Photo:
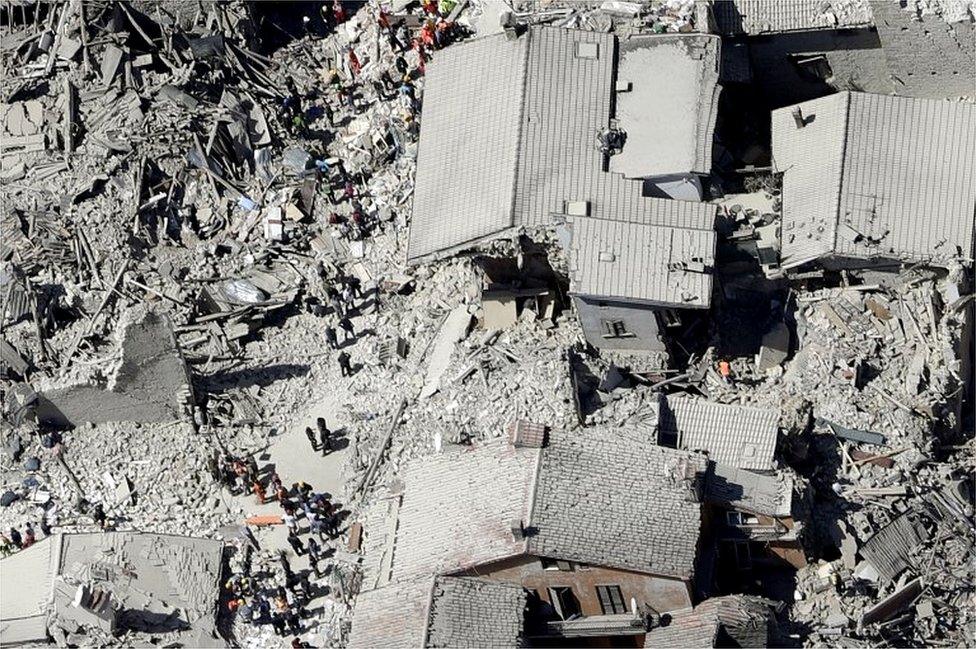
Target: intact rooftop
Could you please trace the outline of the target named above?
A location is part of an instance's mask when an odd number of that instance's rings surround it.
[[[451,647],[476,649],[480,647],[516,647],[522,644],[527,596],[521,585],[513,585],[471,577],[438,576],[433,578],[423,578],[362,592],[357,598],[349,644],[350,649],[398,648],[405,647]]]
[[[496,440],[472,449],[447,452],[410,463],[403,474],[403,493],[373,504],[367,519],[365,588],[437,574],[455,573],[500,560],[524,555],[543,556],[685,579],[693,575],[701,520],[700,507],[689,486],[705,476],[707,462],[703,456],[655,446],[652,440],[638,432],[591,430],[582,434],[553,431],[548,447],[519,449],[506,440]],[[520,523],[533,533],[517,539],[511,528]]]

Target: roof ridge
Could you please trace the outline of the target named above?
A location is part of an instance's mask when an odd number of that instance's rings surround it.
[[[519,175],[521,167],[522,149],[522,140],[524,132],[524,122],[528,91],[529,63],[534,41],[532,37],[534,29],[530,27],[523,36],[526,40],[522,62],[521,88],[519,94],[519,109],[516,124],[515,145],[513,149],[514,161],[508,215],[509,227],[517,227],[516,218],[516,205],[519,189]]]
[[[538,487],[540,480],[543,453],[546,447],[546,445],[536,450],[534,473],[532,480],[529,486],[528,503],[528,511],[526,515],[525,527],[529,528],[533,527],[533,518],[536,508],[536,502],[539,491]],[[526,536],[525,540],[524,553],[529,553],[530,549],[530,541],[531,537]]]
[[[838,234],[841,216],[840,211],[844,193],[843,189],[844,181],[844,174],[846,166],[846,156],[848,145],[851,102],[852,91],[841,91],[844,98],[844,117],[842,125],[843,133],[841,140],[841,148],[839,162],[839,172],[837,186],[838,190],[835,205],[833,222],[834,226],[832,234],[830,250],[837,250],[838,240]]]

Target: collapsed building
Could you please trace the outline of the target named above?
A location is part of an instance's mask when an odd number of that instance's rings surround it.
[[[416,187],[407,256],[410,264],[454,254],[491,239],[561,223],[559,236],[567,256],[570,291],[588,342],[611,353],[666,353],[656,314],[662,309],[700,309],[709,306],[715,243],[715,207],[702,202],[698,175],[709,173],[717,96],[718,39],[707,35],[637,37],[620,44],[613,35],[533,26],[521,34],[488,36],[450,49],[431,64],[426,81],[426,107],[418,150]],[[660,76],[665,63],[683,73]],[[671,194],[691,200],[671,200]],[[674,133],[679,122],[688,126]],[[694,120],[680,120],[690,112]]]
[[[66,532],[96,529],[88,514],[57,505],[91,499],[134,528],[215,537],[256,517],[208,475],[213,450],[280,463],[282,445],[308,459],[302,428],[321,415],[341,428],[345,447],[306,475],[283,470],[286,480],[342,478],[351,523],[335,541],[313,616],[300,639],[314,646],[433,646],[625,643],[666,646],[957,642],[972,635],[971,425],[963,407],[971,374],[971,229],[964,230],[966,168],[953,162],[970,133],[957,128],[946,145],[929,116],[972,108],[854,93],[820,98],[836,88],[936,98],[970,92],[972,23],[948,18],[954,3],[920,0],[865,8],[859,0],[736,0],[711,4],[712,13],[739,11],[717,31],[702,2],[517,3],[499,25],[490,2],[439,3],[464,42],[425,52],[403,50],[416,98],[374,76],[396,73],[396,52],[371,5],[321,38],[318,5],[284,5],[294,21],[273,22],[274,5],[235,2],[194,6],[118,2],[2,7],[15,29],[0,48],[11,69],[2,106],[4,195],[15,207],[0,215],[3,379],[14,383],[5,407],[39,404],[40,421],[4,419],[4,527],[45,519]],[[54,599],[29,608],[25,633],[68,641],[169,642],[208,647],[212,605],[226,593],[204,583],[178,614],[155,570],[137,591],[107,586],[102,565],[127,554],[112,532],[93,569],[74,570]],[[900,128],[903,105],[926,137],[904,137],[923,163],[931,141],[949,151],[949,242],[910,233],[944,213],[934,200],[905,219],[900,176],[855,155],[858,146],[875,158],[883,132],[865,140],[851,129],[868,104]],[[773,166],[760,191],[723,198],[741,180],[712,138],[721,125],[718,80],[780,106],[814,97],[796,120],[791,106],[774,117]],[[762,268],[777,271],[781,223],[817,233],[818,253],[769,282],[750,264],[721,258],[731,220],[761,233]],[[365,291],[347,348],[358,367],[354,377],[340,376],[322,337],[331,284],[348,273]],[[853,200],[861,222],[830,206],[808,227],[796,195],[820,195],[842,170],[838,193],[869,191],[873,208]],[[604,371],[597,411],[579,406],[573,357]],[[355,181],[359,207],[375,228],[364,238],[349,237],[342,166]],[[289,643],[220,606],[241,645]],[[387,18],[411,31],[431,19],[430,8],[396,2]],[[761,292],[775,295],[767,312],[736,322],[729,311]],[[296,82],[307,129],[295,129],[282,105]],[[210,574],[152,546],[147,561]],[[254,531],[271,551],[282,546],[281,523]],[[271,31],[293,40],[276,51],[260,47],[258,33]],[[53,536],[0,563],[7,571]],[[899,74],[904,80],[850,77],[848,71]],[[853,183],[843,175],[858,165],[874,171]],[[805,155],[790,129],[817,140]],[[75,426],[53,449],[51,429]],[[159,317],[133,323],[146,302]],[[776,637],[774,613],[794,637]],[[514,416],[514,444],[499,438]],[[645,373],[624,381],[616,366]],[[777,158],[777,138],[793,151]],[[942,178],[924,165],[926,184]],[[25,575],[50,574],[32,563]]]
[[[42,643],[53,637],[59,645],[104,644],[132,632],[196,647],[226,647],[226,643],[217,635],[216,618],[221,573],[223,544],[216,540],[134,532],[65,533],[49,537],[0,562],[4,580],[2,613],[0,617],[0,640],[6,646]]]

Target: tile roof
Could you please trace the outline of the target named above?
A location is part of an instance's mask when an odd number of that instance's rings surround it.
[[[567,226],[571,235],[568,253],[571,293],[590,297],[617,298],[654,304],[704,308],[710,304],[716,235],[714,231],[668,227],[573,216]]]
[[[617,82],[630,84],[630,90],[616,93],[616,121],[629,136],[622,151],[610,158],[610,171],[620,173],[629,178],[636,178],[694,172],[707,175],[711,170],[712,136],[714,131],[720,88],[718,81],[720,38],[713,35],[635,35],[620,42]]]
[[[721,646],[758,647],[769,647],[771,634],[777,626],[771,607],[776,603],[759,597],[736,594],[707,599],[694,608],[671,613],[669,624],[651,629],[646,635],[644,646],[656,649],[692,649]]]
[[[615,37],[611,34],[535,26],[513,42],[500,33],[446,48],[428,65],[412,219],[407,256],[413,262],[437,254],[445,254],[519,226],[551,225],[554,215],[564,214],[566,202],[589,201],[589,216],[606,219],[636,219],[640,222],[705,229],[712,227],[716,209],[713,205],[642,197],[642,182],[603,171],[603,157],[596,134],[609,125],[614,84]],[[711,143],[711,124],[707,124],[695,136]],[[595,57],[578,56],[580,46],[595,52]],[[711,101],[712,86],[702,93]]]
[[[649,442],[644,435],[586,429],[585,433],[551,431],[549,445],[543,448],[515,448],[503,438],[476,447],[442,453],[409,463],[404,471],[402,500],[384,498],[370,507],[367,522],[364,588],[375,588],[391,581],[407,581],[423,576],[456,572],[513,556],[534,554],[678,577],[692,576],[700,524],[700,503],[688,499],[704,478],[707,463],[703,456],[659,447]],[[517,540],[511,528],[520,526],[533,532]],[[622,476],[608,481],[610,474]]]
[[[700,505],[693,491],[706,470],[707,462],[703,456],[657,447],[648,443],[641,433],[634,431],[584,429],[571,432],[554,431],[542,456],[535,499],[532,511],[529,551],[533,554],[637,571],[688,578],[693,574],[700,528]]]
[[[827,255],[861,258],[892,258],[914,262],[942,263],[960,254],[970,256],[973,244],[973,216],[976,209],[976,104],[861,93],[843,92],[772,112],[773,157],[776,168],[783,173],[782,265],[788,269]],[[797,129],[792,112],[799,107],[807,125]]]
[[[408,649],[422,646],[427,630],[427,624],[433,581],[432,577],[424,577],[369,590],[363,590],[356,598],[348,644],[348,649]]]
[[[426,70],[422,127],[419,142],[412,221],[409,243],[409,257],[419,257],[486,237],[512,226],[512,210],[522,99],[529,39],[482,38],[452,47],[438,54]]]
[[[657,405],[659,433],[678,434],[678,447],[691,451],[707,451],[710,460],[738,468],[761,470],[772,469],[777,438],[779,417],[777,411],[764,408],[718,403],[687,396],[674,395],[661,398]]]
[[[362,591],[356,599],[348,648],[353,649],[397,649],[415,647],[488,648],[521,646],[527,595],[522,587],[472,577],[441,576],[419,578]]]
[[[540,449],[512,447],[504,438],[475,447],[449,451],[407,464],[402,476],[404,489],[392,555],[392,580],[406,580],[421,576],[456,571],[525,552],[525,541],[514,538],[510,525],[528,520],[531,494]]]
[[[521,646],[524,627],[527,594],[521,586],[468,577],[454,577],[442,576],[435,579],[425,647],[448,647],[462,649],[510,648]]]
[[[794,483],[791,477],[782,472],[772,475],[766,475],[721,464],[713,464],[706,481],[705,492],[705,500],[716,505],[777,517],[789,517],[792,512],[792,500]]]
[[[757,34],[824,29],[850,28],[871,25],[874,19],[868,0],[715,0],[711,6],[717,29],[722,35]]]

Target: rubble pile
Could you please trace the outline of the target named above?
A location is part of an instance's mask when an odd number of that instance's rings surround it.
[[[839,287],[817,272],[775,279],[779,298],[736,322],[761,341],[755,358],[721,350],[724,302],[697,317],[660,310],[668,336],[699,326],[708,344],[678,355],[656,350],[643,356],[647,373],[630,367],[630,353],[590,348],[567,292],[570,264],[553,227],[522,230],[479,246],[478,252],[413,266],[405,263],[427,63],[453,42],[537,24],[628,35],[707,32],[709,6],[694,0],[553,2],[473,0],[376,3],[297,3],[286,12],[270,2],[37,1],[0,6],[3,76],[0,80],[0,273],[2,488],[0,515],[4,554],[31,548],[35,525],[52,545],[57,533],[132,532],[205,537],[225,554],[217,623],[228,642],[251,647],[298,646],[240,601],[283,601],[296,580],[288,563],[317,524],[305,486],[338,529],[321,534],[326,571],[304,569],[303,598],[317,607],[289,630],[309,646],[345,646],[362,566],[363,511],[382,493],[396,492],[406,462],[503,437],[523,425],[540,449],[553,429],[576,435],[580,424],[657,439],[660,394],[685,392],[718,403],[757,406],[780,413],[776,468],[786,491],[810,491],[813,504],[788,512],[810,564],[796,573],[795,595],[783,614],[808,646],[963,643],[974,634],[972,440],[963,406],[972,347],[970,268],[955,264],[943,272],[911,267],[897,273],[838,273]],[[763,177],[764,210],[734,206],[725,225],[773,253],[782,198],[772,176]],[[86,621],[59,624],[55,615],[47,632],[71,644],[161,644],[163,633],[107,629]],[[972,3],[918,0],[905,9],[963,21]],[[865,3],[853,0],[824,3],[824,21],[847,22]],[[719,517],[783,533],[778,525],[728,510]],[[608,315],[596,316],[609,338],[633,336]],[[620,591],[602,585],[610,609],[628,611]],[[74,576],[59,598],[69,601],[88,586]],[[152,540],[144,561],[167,556],[167,542]],[[519,541],[530,535],[516,516],[505,531]],[[192,594],[196,608],[209,617],[209,590]],[[567,201],[565,211],[588,217],[588,201]],[[515,275],[496,281],[491,271],[512,266]],[[597,51],[584,47],[575,58],[597,58]]]

